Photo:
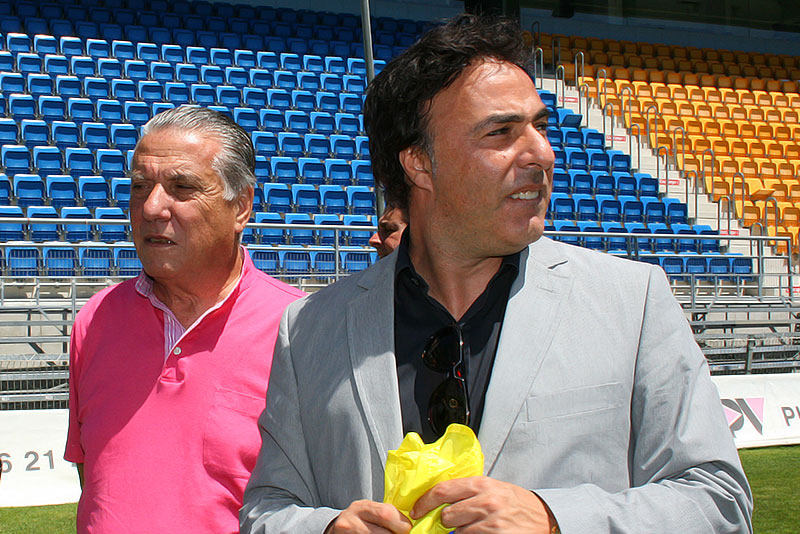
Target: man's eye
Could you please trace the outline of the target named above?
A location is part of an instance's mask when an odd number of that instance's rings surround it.
[[[546,124],[548,123],[540,123],[534,125],[537,130],[542,133],[546,133],[548,125]]]
[[[504,128],[499,128],[495,130],[490,131],[487,135],[490,136],[496,136],[503,135],[509,132],[509,128],[507,127],[502,127]]]

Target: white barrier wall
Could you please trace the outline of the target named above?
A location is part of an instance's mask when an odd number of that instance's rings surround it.
[[[0,411],[0,461],[2,465],[2,476],[0,480],[0,507],[45,505],[77,502],[81,493],[76,468],[63,458],[68,419],[68,410],[33,410],[29,411]],[[776,375],[716,376],[712,378],[718,388],[729,424],[738,448],[791,444],[800,444],[800,374],[774,374]]]
[[[718,388],[728,422],[738,448],[756,447],[776,445],[800,444],[800,374],[789,374],[717,376],[711,377]]]
[[[68,420],[68,410],[55,410],[0,411],[0,462],[2,469],[0,480],[0,507],[47,505],[77,502],[80,495],[80,487],[76,467],[63,459]]]

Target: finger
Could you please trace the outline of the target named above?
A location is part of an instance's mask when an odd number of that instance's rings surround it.
[[[486,477],[471,477],[467,478],[456,479],[440,482],[418,499],[411,511],[410,514],[413,519],[418,519],[437,507],[443,504],[452,504],[473,496],[479,492],[483,484],[482,481]]]
[[[397,508],[390,504],[367,501],[361,501],[361,506],[357,507],[356,512],[359,519],[373,527],[379,527],[395,534],[405,534],[410,530],[411,526],[410,522]]]

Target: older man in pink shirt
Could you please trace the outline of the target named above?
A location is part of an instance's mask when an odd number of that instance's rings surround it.
[[[71,341],[70,420],[65,459],[77,463],[83,489],[76,524],[79,533],[205,532],[218,534],[238,532],[238,509],[261,443],[256,421],[263,407],[279,320],[285,307],[303,294],[257,270],[239,240],[250,215],[253,197],[255,155],[247,133],[224,115],[207,109],[182,107],[159,114],[145,125],[132,162],[130,215],[134,242],[144,270],[138,277],[104,290],[92,298],[77,315]]]

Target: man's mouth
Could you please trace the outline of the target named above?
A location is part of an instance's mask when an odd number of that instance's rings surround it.
[[[158,236],[150,236],[145,238],[145,242],[149,244],[174,244],[174,242],[166,237]]]
[[[540,194],[539,191],[524,191],[512,194],[510,198],[518,200],[533,200],[539,198]]]

